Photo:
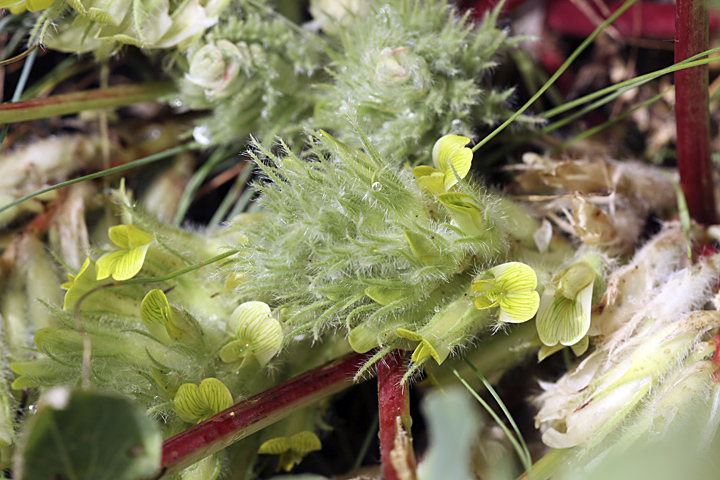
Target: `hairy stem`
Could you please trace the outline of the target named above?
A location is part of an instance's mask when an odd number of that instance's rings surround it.
[[[675,75],[676,99],[677,159],[681,185],[684,192],[691,217],[701,224],[716,224],[718,219],[715,204],[710,153],[710,129],[708,105],[708,67],[704,65],[677,71]],[[707,0],[677,0],[676,5],[675,36],[675,63],[680,62],[709,48],[709,16]]]
[[[323,398],[329,396],[353,385],[353,377],[358,368],[368,359],[368,355],[353,354],[329,363],[303,374],[241,402],[207,420],[202,422],[163,442],[161,469],[154,480],[165,479],[204,458],[286,417],[296,410],[306,407]]]
[[[385,480],[416,480],[416,469],[414,453],[410,431],[412,421],[409,411],[409,387],[401,383],[406,370],[404,363],[404,353],[399,350],[394,350],[381,359],[378,363],[379,432],[383,475]]]

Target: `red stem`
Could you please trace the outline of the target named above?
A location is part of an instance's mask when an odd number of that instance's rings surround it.
[[[403,352],[395,350],[384,357],[378,364],[378,374],[379,430],[383,476],[385,480],[416,480],[416,467],[410,428],[412,421],[409,411],[409,388],[400,383],[406,371]]]
[[[677,159],[681,185],[685,196],[690,215],[696,221],[703,224],[717,224],[717,215],[715,203],[710,154],[710,129],[708,105],[708,66],[704,65],[675,72],[676,100]],[[706,0],[677,0],[676,5],[675,40],[675,63],[709,49],[709,14]]]
[[[207,420],[165,441],[162,448],[161,472],[153,479],[167,478],[202,459],[286,417],[293,412],[353,385],[353,378],[358,369],[369,359],[370,355],[353,354],[327,364],[305,373],[237,404]]]

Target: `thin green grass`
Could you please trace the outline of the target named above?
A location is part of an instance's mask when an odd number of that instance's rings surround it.
[[[38,190],[0,207],[0,213],[13,207],[27,200],[43,194],[52,191],[71,185],[85,181],[103,177],[153,163],[185,151],[199,149],[204,147],[200,144],[193,142],[187,144],[172,148],[122,165],[73,179],[48,187]]]
[[[236,154],[236,152],[226,149],[221,148],[214,151],[206,161],[193,175],[187,184],[179,201],[177,209],[174,216],[172,224],[178,227],[182,222],[190,206],[197,191],[205,180],[209,175],[214,167],[224,160]]]
[[[558,146],[550,153],[553,154],[562,151],[566,149],[577,142],[594,135],[607,128],[623,120],[638,110],[650,105],[660,99],[666,94],[674,89],[674,85],[670,87],[640,104],[605,122],[582,132]]]
[[[524,440],[515,422],[504,404],[497,393],[481,373],[470,363],[466,361],[475,372],[498,404],[512,426],[515,432],[514,434],[489,405],[468,383],[455,368],[452,368],[452,372],[483,407],[502,430],[515,450],[526,472],[532,477],[532,462],[530,453]]]
[[[561,66],[539,90],[517,111],[502,124],[475,145],[471,150],[475,152],[497,135],[525,112],[537,99],[541,97],[568,68],[577,58],[594,40],[608,25],[612,24],[615,20],[632,6],[638,0],[626,0],[626,2],[615,12],[596,28],[590,36],[586,38]]]

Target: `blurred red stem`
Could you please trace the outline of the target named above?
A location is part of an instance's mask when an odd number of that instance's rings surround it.
[[[357,371],[368,359],[370,355],[353,354],[322,366],[298,376],[266,391],[241,402],[165,441],[162,448],[161,470],[154,479],[167,478],[200,460],[282,419],[297,410],[353,385],[353,378]]]
[[[409,386],[400,384],[406,371],[403,352],[396,350],[383,357],[378,363],[379,432],[383,475],[385,480],[416,480],[416,468],[410,428],[412,422],[409,411]]]
[[[715,203],[710,154],[710,135],[708,103],[708,67],[706,65],[680,70],[675,73],[676,99],[677,157],[680,179],[691,218],[702,224],[717,224],[717,215]],[[708,19],[709,17],[707,0],[677,0],[676,5],[675,40],[675,63],[709,49]]]

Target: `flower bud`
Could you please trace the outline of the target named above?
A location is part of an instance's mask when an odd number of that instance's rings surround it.
[[[416,97],[422,96],[426,91],[430,83],[430,74],[425,60],[421,57],[405,47],[397,48],[385,48],[380,51],[375,69],[375,84],[382,88],[391,89],[409,83],[414,87]]]
[[[485,234],[487,231],[486,223],[483,217],[483,209],[481,204],[473,196],[463,193],[444,193],[437,196],[437,200],[449,210],[450,214],[463,232],[469,236],[479,236]]]
[[[251,54],[249,49],[245,43],[236,45],[226,40],[218,40],[217,42],[205,45],[194,53],[190,62],[189,73],[185,76],[188,81],[205,89],[206,97],[210,100],[217,100],[225,98],[236,92],[241,86],[241,81],[238,77],[243,64],[250,61]]]

